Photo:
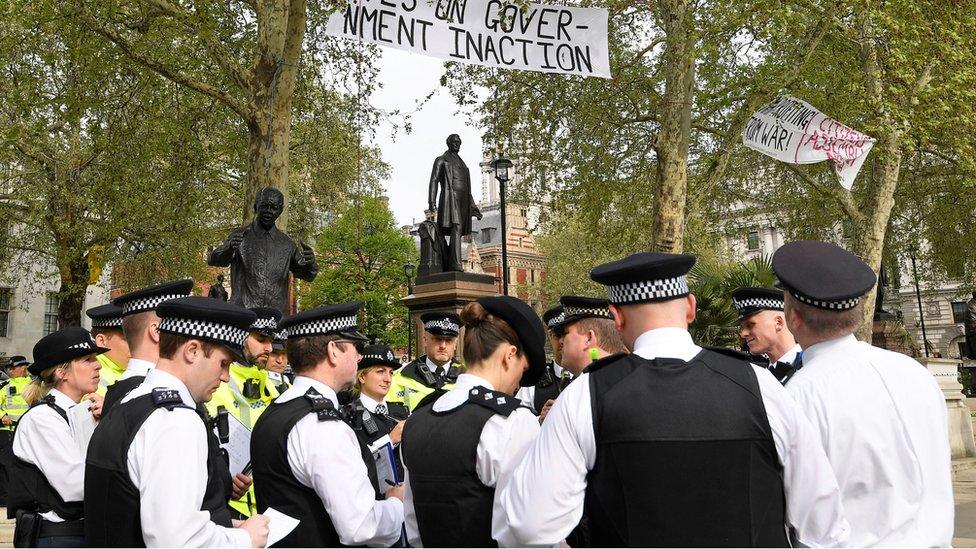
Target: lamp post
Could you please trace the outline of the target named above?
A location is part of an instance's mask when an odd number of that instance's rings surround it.
[[[919,320],[921,328],[924,352],[926,357],[929,357],[929,351],[924,316],[924,312],[922,308],[922,302],[919,284],[915,254],[913,252],[911,259],[917,303],[919,314]]]
[[[408,296],[412,294],[412,280],[414,273],[415,266],[409,261],[403,266],[403,270],[408,291]],[[408,339],[408,344],[407,351],[408,359],[412,358],[412,322],[409,309],[407,315]]]
[[[506,204],[506,184],[509,180],[509,169],[513,164],[509,159],[505,158],[503,154],[499,153],[499,157],[491,163],[492,167],[495,172],[495,176],[499,183],[500,208],[501,222],[501,236],[502,254],[501,263],[502,269],[503,295],[508,295],[509,277],[507,259],[507,227]]]

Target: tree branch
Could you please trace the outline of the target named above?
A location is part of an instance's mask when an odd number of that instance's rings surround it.
[[[854,202],[851,193],[834,185],[824,184],[792,164],[785,163],[786,168],[796,175],[811,188],[820,194],[828,198],[835,200],[848,217],[857,224],[861,224],[866,220],[866,216],[860,210]]]

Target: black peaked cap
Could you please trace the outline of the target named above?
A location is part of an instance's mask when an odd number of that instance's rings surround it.
[[[550,308],[543,313],[542,319],[547,329],[553,332],[556,336],[561,337],[565,334],[564,324],[565,318],[564,309],[562,305],[557,305]]]
[[[223,301],[201,296],[189,296],[166,301],[155,310],[161,319],[158,329],[163,332],[206,341],[226,346],[240,363],[245,361],[243,350],[250,328],[256,318],[255,313],[242,307]]]
[[[546,365],[544,345],[545,345],[545,330],[537,313],[526,303],[520,299],[509,296],[494,296],[492,297],[482,297],[477,300],[489,313],[505,321],[515,332],[528,359],[529,367],[520,380],[520,386],[527,387],[536,385],[543,375]]]
[[[287,330],[279,330],[272,333],[272,350],[277,351],[281,351],[286,349],[285,344],[287,340],[288,335]]]
[[[864,295],[875,285],[877,278],[872,269],[862,260],[848,251],[836,245],[820,241],[807,240],[788,243],[778,249],[773,255],[772,266],[782,286],[799,301],[815,307],[837,311],[850,309],[856,306]]]
[[[10,356],[8,368],[12,368],[22,366],[26,366],[30,365],[30,362],[25,356],[19,355]]]
[[[563,296],[560,300],[565,316],[563,325],[567,326],[572,323],[587,318],[613,319],[609,309],[609,301],[604,298],[598,298],[582,296]]]
[[[110,350],[109,349],[98,346],[89,332],[81,327],[74,326],[64,328],[41,338],[35,345],[33,349],[34,363],[28,367],[28,372],[38,377],[45,369],[91,354],[101,354]]]
[[[428,312],[421,314],[420,319],[424,326],[425,331],[435,335],[449,337],[457,337],[459,333],[461,325],[461,321],[460,316],[452,312],[444,311],[437,311],[435,312]]]
[[[124,294],[114,299],[111,303],[122,308],[124,316],[155,310],[163,302],[172,299],[189,296],[192,291],[193,283],[191,279],[180,280],[160,283]]]
[[[88,309],[85,314],[92,320],[92,328],[111,329],[122,329],[123,316],[123,312],[122,308],[116,305],[110,303]]]
[[[687,284],[686,275],[695,264],[696,258],[690,255],[649,252],[633,254],[620,260],[598,266],[591,270],[590,277],[596,282],[608,287],[609,302],[618,305],[666,301],[686,296],[689,292]]]
[[[281,311],[272,307],[254,307],[249,309],[258,316],[250,328],[251,332],[258,332],[272,338],[278,327],[278,323],[282,317]]]
[[[732,295],[733,304],[736,308],[739,314],[738,319],[740,322],[746,318],[758,312],[765,310],[769,310],[784,311],[784,299],[782,290],[775,288],[753,287],[742,287],[735,290]]]
[[[375,366],[383,366],[390,367],[395,369],[400,367],[401,365],[390,348],[386,345],[378,344],[373,345],[367,345],[362,351],[360,360],[358,364],[358,369],[363,369]]]
[[[368,341],[367,337],[359,332],[357,315],[364,302],[347,302],[338,304],[317,307],[285,318],[279,323],[279,328],[287,331],[289,339],[306,336],[317,335],[337,335],[355,341]]]

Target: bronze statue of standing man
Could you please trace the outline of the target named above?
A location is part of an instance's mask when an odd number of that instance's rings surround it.
[[[272,307],[284,313],[289,313],[288,292],[288,273],[293,273],[296,277],[309,281],[316,277],[318,269],[313,250],[305,244],[299,246],[285,233],[276,227],[276,221],[284,209],[284,196],[277,188],[267,187],[257,193],[254,206],[255,217],[251,224],[233,230],[225,241],[210,254],[208,265],[231,268],[232,303],[245,307]]]
[[[445,271],[463,271],[461,253],[461,238],[472,232],[471,219],[472,215],[482,220],[482,214],[475,203],[471,193],[471,184],[470,171],[459,155],[461,140],[457,134],[451,134],[447,139],[448,151],[435,159],[429,184],[427,219],[433,221],[436,212],[436,223],[442,238],[449,237],[443,263]]]

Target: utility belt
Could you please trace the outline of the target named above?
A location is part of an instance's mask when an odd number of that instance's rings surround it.
[[[37,513],[23,510],[18,510],[16,514],[15,528],[13,542],[14,547],[37,547],[39,538],[44,538],[68,536],[85,536],[84,519],[69,520],[61,522],[54,522],[46,520]]]

